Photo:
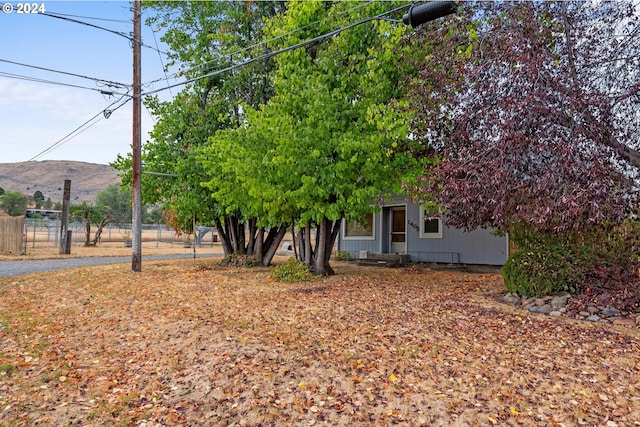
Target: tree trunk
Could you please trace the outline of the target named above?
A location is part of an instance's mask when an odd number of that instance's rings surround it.
[[[264,228],[261,227],[257,232],[257,235],[255,239],[255,249],[253,252],[255,256],[256,262],[256,264],[261,265],[263,265],[263,250]]]
[[[277,249],[285,235],[288,228],[288,225],[282,225],[275,230],[277,230],[273,235],[272,239],[267,238],[267,241],[271,240],[263,257],[262,265],[267,266],[271,264],[271,262],[277,251]],[[273,229],[269,233],[270,237],[271,236]]]
[[[237,228],[235,233],[238,240],[237,243],[237,253],[240,255],[245,255],[247,247],[246,248],[245,230],[245,226],[241,216],[235,216],[235,223]]]
[[[340,227],[341,219],[334,221],[324,218],[320,223],[317,231],[316,240],[316,249],[313,268],[313,273],[317,275],[333,275],[336,273],[331,266],[330,261],[333,249]]]
[[[225,230],[226,226],[222,224],[221,220],[218,218],[216,218],[215,221],[217,233],[220,239],[223,250],[223,253],[225,257],[231,252],[231,243],[228,234]]]
[[[331,228],[332,229],[328,230],[329,234],[326,244],[325,255],[325,261],[328,265],[331,257],[334,245],[340,229],[341,219],[339,219],[332,223],[328,222]]]
[[[312,260],[311,237],[311,223],[310,221],[305,225],[304,232],[304,261],[303,259],[305,265],[310,268],[312,267]]]
[[[324,276],[333,274],[333,271],[329,265],[328,261],[326,259],[326,254],[328,235],[331,231],[328,226],[328,219],[323,219],[320,223],[317,231],[316,240],[316,247],[314,265],[314,274],[317,275],[325,275]]]
[[[295,229],[294,227],[294,244],[297,245],[297,253],[296,258],[301,261],[304,262],[305,257],[304,228],[299,228],[296,234]]]
[[[108,216],[104,218],[103,218],[98,227],[94,236],[92,243],[93,246],[97,246],[98,242],[100,242],[101,234],[105,226],[111,222],[111,218],[112,217]]]
[[[291,226],[291,230],[293,241],[294,257],[300,261],[300,257],[298,251],[298,241],[297,243],[298,238],[296,234],[294,221],[292,219]]]
[[[237,229],[236,225],[235,216],[232,215],[225,218],[225,223],[227,224],[227,228],[231,244],[231,252],[237,254],[238,252],[238,248]]]
[[[249,219],[249,241],[247,245],[247,252],[246,250],[247,255],[255,255],[255,247],[257,238],[256,234],[260,233],[256,226],[257,222],[256,218]],[[262,235],[258,238],[262,243],[262,239],[264,235],[264,231],[261,227]]]

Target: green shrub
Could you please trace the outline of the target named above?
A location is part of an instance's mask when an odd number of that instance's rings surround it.
[[[336,254],[336,259],[340,261],[350,261],[353,259],[349,251],[338,251]]]
[[[549,245],[519,251],[509,257],[502,269],[502,274],[508,291],[528,296],[539,297],[550,295],[569,293],[576,293],[580,288],[582,282],[580,269],[576,267],[576,255],[572,248],[564,245]]]
[[[634,263],[630,261],[631,254],[611,247],[580,246],[561,244],[542,244],[516,252],[511,256],[501,270],[508,291],[524,295],[538,297],[550,295],[569,293],[576,294],[586,289],[599,294],[613,291],[622,285],[626,286],[633,281]]]
[[[314,277],[304,263],[294,257],[290,257],[285,264],[278,265],[273,268],[271,272],[271,278],[277,281],[288,282],[311,281]]]

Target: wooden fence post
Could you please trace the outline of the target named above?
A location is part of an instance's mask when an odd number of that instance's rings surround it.
[[[70,254],[70,240],[67,244],[67,239],[70,235],[70,233],[67,233],[68,229],[69,204],[70,200],[70,194],[71,180],[64,180],[64,186],[63,201],[60,233],[59,250],[59,254]]]

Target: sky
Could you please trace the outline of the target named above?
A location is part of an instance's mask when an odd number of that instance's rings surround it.
[[[100,92],[126,93],[128,89],[106,86],[104,80],[129,85],[133,82],[132,49],[129,39],[111,32],[41,14],[18,13],[19,2],[0,0],[3,10],[0,14],[0,38],[2,45],[0,52],[0,163],[10,163],[34,160],[71,160],[102,164],[114,161],[118,154],[125,155],[131,151],[132,137],[132,102],[127,102],[105,119],[104,111],[113,109],[126,99],[117,94],[109,95]],[[43,6],[46,12],[130,35],[133,30],[132,3],[119,1],[42,1],[35,4]],[[142,75],[143,91],[159,89],[177,81],[163,71],[163,64],[167,62],[166,47],[160,40],[160,35],[144,24],[145,13],[143,12],[142,40]],[[142,111],[142,139],[144,144],[155,121],[143,106]],[[12,64],[12,62],[85,76],[89,79]],[[63,139],[95,116],[90,126],[70,139]],[[163,99],[170,99],[172,91],[166,90],[157,94]],[[26,80],[23,77],[51,81],[55,84]],[[64,85],[83,86],[78,88]]]

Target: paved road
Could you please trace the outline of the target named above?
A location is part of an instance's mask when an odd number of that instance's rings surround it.
[[[51,271],[65,269],[101,265],[123,263],[131,263],[131,256],[114,256],[112,257],[87,257],[56,259],[25,260],[9,261],[0,261],[0,277],[7,277],[25,274]],[[188,259],[193,259],[193,255],[171,254],[165,255],[153,255],[143,256],[142,261],[142,266],[144,270],[144,262],[154,260],[183,258]],[[223,254],[210,254],[197,254],[196,258],[201,258],[219,256]]]

